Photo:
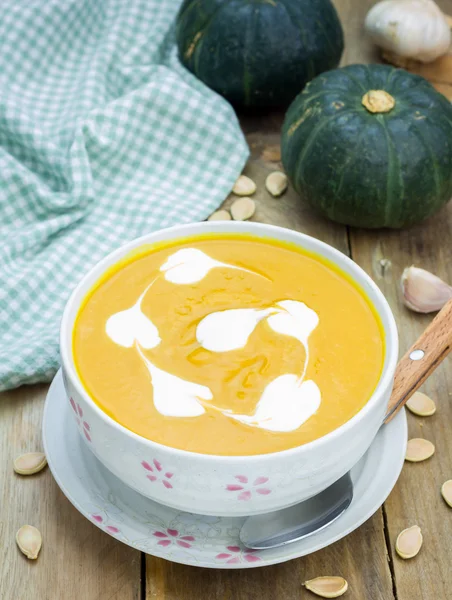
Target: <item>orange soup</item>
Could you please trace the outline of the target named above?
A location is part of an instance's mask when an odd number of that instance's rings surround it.
[[[366,404],[377,384],[383,367],[384,343],[381,324],[368,299],[352,280],[324,259],[287,244],[240,235],[204,235],[141,248],[110,269],[88,294],[76,318],[73,336],[73,353],[77,371],[88,393],[101,409],[126,428],[146,438],[171,447],[200,453],[222,455],[252,455],[289,449],[317,439],[344,424]]]

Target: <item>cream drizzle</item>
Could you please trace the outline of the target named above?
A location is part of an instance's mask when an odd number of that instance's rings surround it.
[[[126,348],[131,348],[137,341],[144,349],[151,349],[159,345],[161,339],[157,328],[151,320],[143,312],[141,307],[144,297],[155,281],[155,278],[146,288],[132,307],[114,314],[110,316],[106,322],[105,331],[112,341],[116,344]]]
[[[170,282],[177,284],[191,284],[201,281],[211,269],[218,267],[224,267],[243,271],[259,275],[259,274],[253,271],[218,261],[210,257],[202,251],[194,248],[186,248],[180,250],[169,256],[164,264],[160,267],[160,271],[164,273],[165,279]]]
[[[276,311],[274,308],[260,309],[249,308],[251,309],[229,309],[212,313],[203,318],[199,323],[196,330],[196,337],[199,344],[205,349],[216,353],[230,351],[246,347],[249,337],[256,327],[258,323]]]
[[[247,425],[272,431],[287,432],[297,429],[318,410],[321,400],[320,388],[312,381],[304,381],[309,358],[308,338],[319,322],[317,314],[303,303],[295,300],[283,300],[268,308],[258,309],[230,309],[212,313],[201,320],[197,327],[196,336],[201,347],[213,352],[223,352],[244,348],[257,325],[264,320],[277,333],[294,337],[304,346],[306,355],[301,375],[288,373],[278,376],[265,387],[253,415],[234,414],[229,410],[221,410],[211,404],[212,409],[219,410],[226,416]],[[159,274],[146,288],[133,306],[110,316],[105,325],[106,332],[115,344],[128,348],[135,346],[151,377],[154,392],[153,399],[156,408],[163,416],[180,417],[197,417],[205,413],[204,402],[212,400],[213,396],[210,388],[180,378],[155,366],[143,353],[142,349],[152,349],[159,345],[161,339],[157,328],[149,317],[144,314],[141,307],[145,295],[160,276]],[[159,269],[165,279],[171,283],[184,285],[199,282],[215,267],[225,267],[252,273],[259,276],[265,276],[250,270],[214,260],[203,252],[193,248],[186,248],[173,253]]]
[[[318,386],[311,380],[300,382],[299,376],[294,374],[284,374],[275,379],[267,385],[257,405],[253,415],[247,415],[229,414],[230,417],[244,424],[276,432],[288,432],[296,430],[318,410],[321,402],[321,395]]]
[[[172,417],[195,417],[204,414],[205,410],[200,400],[208,401],[212,399],[212,394],[209,388],[183,379],[157,367],[144,355],[138,346],[138,351],[151,376],[153,388],[153,400],[155,407],[161,415]]]
[[[196,335],[201,347],[214,352],[221,352],[240,349],[245,347],[251,334],[259,323],[265,319],[267,323],[275,332],[296,338],[304,346],[306,355],[301,375],[285,374],[278,377],[268,384],[263,392],[253,415],[238,415],[226,410],[224,414],[245,424],[273,431],[287,432],[297,429],[318,410],[321,400],[320,390],[313,381],[303,381],[309,360],[308,338],[319,322],[318,314],[301,302],[292,300],[283,300],[266,309],[231,309],[212,313],[201,320],[197,327]]]

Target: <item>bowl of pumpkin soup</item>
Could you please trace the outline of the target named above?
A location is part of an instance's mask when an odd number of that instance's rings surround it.
[[[61,324],[61,353],[64,382],[69,402],[84,441],[97,458],[123,482],[145,496],[179,510],[221,516],[258,514],[286,507],[322,491],[351,468],[367,450],[382,423],[392,387],[398,351],[396,326],[389,306],[377,286],[353,261],[327,244],[294,231],[257,223],[209,222],[174,227],[142,237],[113,252],[86,274],[68,301]]]

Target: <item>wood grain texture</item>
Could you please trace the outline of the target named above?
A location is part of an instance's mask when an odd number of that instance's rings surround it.
[[[452,349],[452,298],[446,304],[421,335],[408,350],[399,362],[395,373],[393,390],[388,405],[386,423],[390,421],[416,391],[426,380],[446,357]],[[425,354],[420,360],[414,360],[410,357],[414,351],[421,351]]]
[[[341,575],[348,580],[350,588],[346,596],[351,600],[393,600],[393,590],[386,549],[383,517],[381,509],[371,520],[350,536],[334,545],[310,556],[267,568],[242,571],[209,570],[179,565],[148,556],[146,560],[146,598],[156,600],[288,600],[313,597],[301,586],[302,582],[320,575]],[[316,237],[334,246],[345,253],[349,253],[347,230],[342,226],[334,224],[313,213],[302,201],[291,186],[281,198],[273,198],[265,189],[265,178],[271,172],[282,168],[281,164],[266,152],[279,144],[283,113],[274,113],[266,118],[263,126],[262,115],[240,114],[240,120],[253,155],[244,172],[257,183],[257,191],[253,196],[256,202],[256,213],[251,220],[287,227]],[[235,198],[232,194],[223,204],[227,209]]]
[[[0,600],[138,600],[140,591],[140,553],[114,540],[85,519],[67,500],[54,481],[48,468],[33,476],[26,477],[15,474],[13,470],[13,461],[16,456],[29,451],[42,450],[41,437],[42,412],[47,386],[31,386],[0,395],[0,440],[1,450],[0,473],[1,488],[0,513]],[[16,547],[15,538],[16,531],[24,524],[32,524],[42,532],[43,545],[37,561],[27,560]]]
[[[449,565],[452,554],[452,512],[442,499],[440,493],[441,484],[452,477],[452,438],[451,434],[452,412],[452,361],[449,356],[421,389],[434,399],[438,408],[436,415],[423,419],[408,413],[409,437],[425,437],[436,445],[436,454],[424,463],[410,464],[406,463],[399,481],[385,504],[384,508],[388,531],[391,568],[398,600],[435,600],[450,598],[452,586],[452,570]],[[350,237],[352,256],[373,278],[383,291],[390,304],[395,316],[399,332],[400,350],[402,354],[415,342],[431,321],[432,317],[411,312],[401,303],[400,278],[404,268],[413,264],[431,271],[452,284],[452,201],[438,213],[422,224],[400,231],[370,231],[351,230]],[[421,527],[425,542],[418,556],[405,562],[395,554],[394,545],[399,532],[415,523]],[[444,12],[452,13],[452,0],[436,0]],[[375,2],[362,0],[359,10],[365,11]]]
[[[411,437],[426,437],[436,444],[437,452],[428,462],[406,465],[400,480],[382,511],[351,535],[330,547],[307,557],[272,567],[242,571],[215,571],[174,564],[147,556],[145,597],[149,600],[291,600],[314,598],[300,586],[302,581],[323,574],[343,575],[351,586],[346,596],[349,600],[436,600],[449,598],[452,587],[452,513],[440,496],[440,485],[452,476],[452,438],[450,434],[452,419],[452,372],[449,358],[424,386],[424,391],[436,400],[438,411],[433,417],[422,419],[409,414]],[[13,473],[12,460],[20,453],[41,448],[40,433],[45,386],[35,386],[0,395],[0,428],[2,493],[0,512],[0,538],[2,562],[0,569],[0,600],[125,600],[141,598],[140,554],[104,534],[77,512],[58,489],[48,469],[34,477],[22,478]],[[402,351],[409,347],[430,322],[431,317],[412,314],[402,305],[399,294],[399,278],[404,267],[413,263],[430,270],[452,283],[452,209],[450,205],[425,224],[402,232],[374,232],[352,231],[349,238],[353,257],[379,284],[393,308],[398,324]],[[290,189],[281,199],[272,198],[265,190],[263,183],[267,173],[281,167],[274,150],[278,145],[283,113],[262,114],[240,115],[253,155],[246,172],[258,182],[256,220],[285,226],[314,235],[347,253],[350,247],[346,230],[314,215]],[[346,44],[342,64],[376,61],[377,53],[366,38],[362,26],[365,15],[374,0],[335,0],[345,30]],[[37,562],[27,561],[15,547],[14,537],[17,529],[28,521],[43,532],[43,548]],[[393,551],[396,537],[401,530],[413,524],[421,525],[425,544],[417,558],[402,562]],[[452,14],[452,0],[438,2],[443,9]]]
[[[436,454],[429,460],[421,463],[405,465],[400,479],[385,505],[389,535],[391,556],[398,600],[433,600],[449,598],[452,587],[452,571],[449,566],[452,553],[452,512],[441,498],[440,489],[443,482],[452,477],[452,439],[450,425],[452,421],[452,380],[451,359],[447,358],[421,390],[434,399],[438,409],[434,416],[424,419],[408,414],[410,437],[425,437],[436,445]],[[452,203],[448,204],[440,213],[422,225],[401,231],[367,232],[356,230],[351,232],[352,256],[374,279],[381,288],[389,302],[394,313],[398,327],[401,353],[405,352],[427,327],[433,317],[410,312],[402,303],[399,281],[404,268],[412,264],[430,270],[447,281],[452,281]],[[414,524],[421,526],[424,538],[424,544],[419,556],[409,561],[403,561],[396,556],[393,550],[398,532]]]
[[[370,7],[376,4],[376,0],[332,0],[339,14],[344,31],[345,47],[341,62],[341,66],[358,63],[365,63],[378,62],[378,50],[369,40],[364,30],[364,23],[365,17]]]
[[[179,565],[159,559],[148,557],[147,566],[147,598],[155,600],[306,600],[315,597],[302,588],[302,583],[321,574],[338,575],[347,579],[350,587],[346,597],[349,600],[389,600],[393,598],[384,540],[381,510],[374,517],[351,535],[330,547],[309,556],[273,566],[255,569],[235,571],[204,569]]]

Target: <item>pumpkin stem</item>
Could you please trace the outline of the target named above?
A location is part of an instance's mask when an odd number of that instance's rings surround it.
[[[395,104],[395,99],[389,94],[383,90],[370,90],[364,95],[362,99],[362,103],[369,112],[374,113],[385,113],[389,112],[394,108]]]

